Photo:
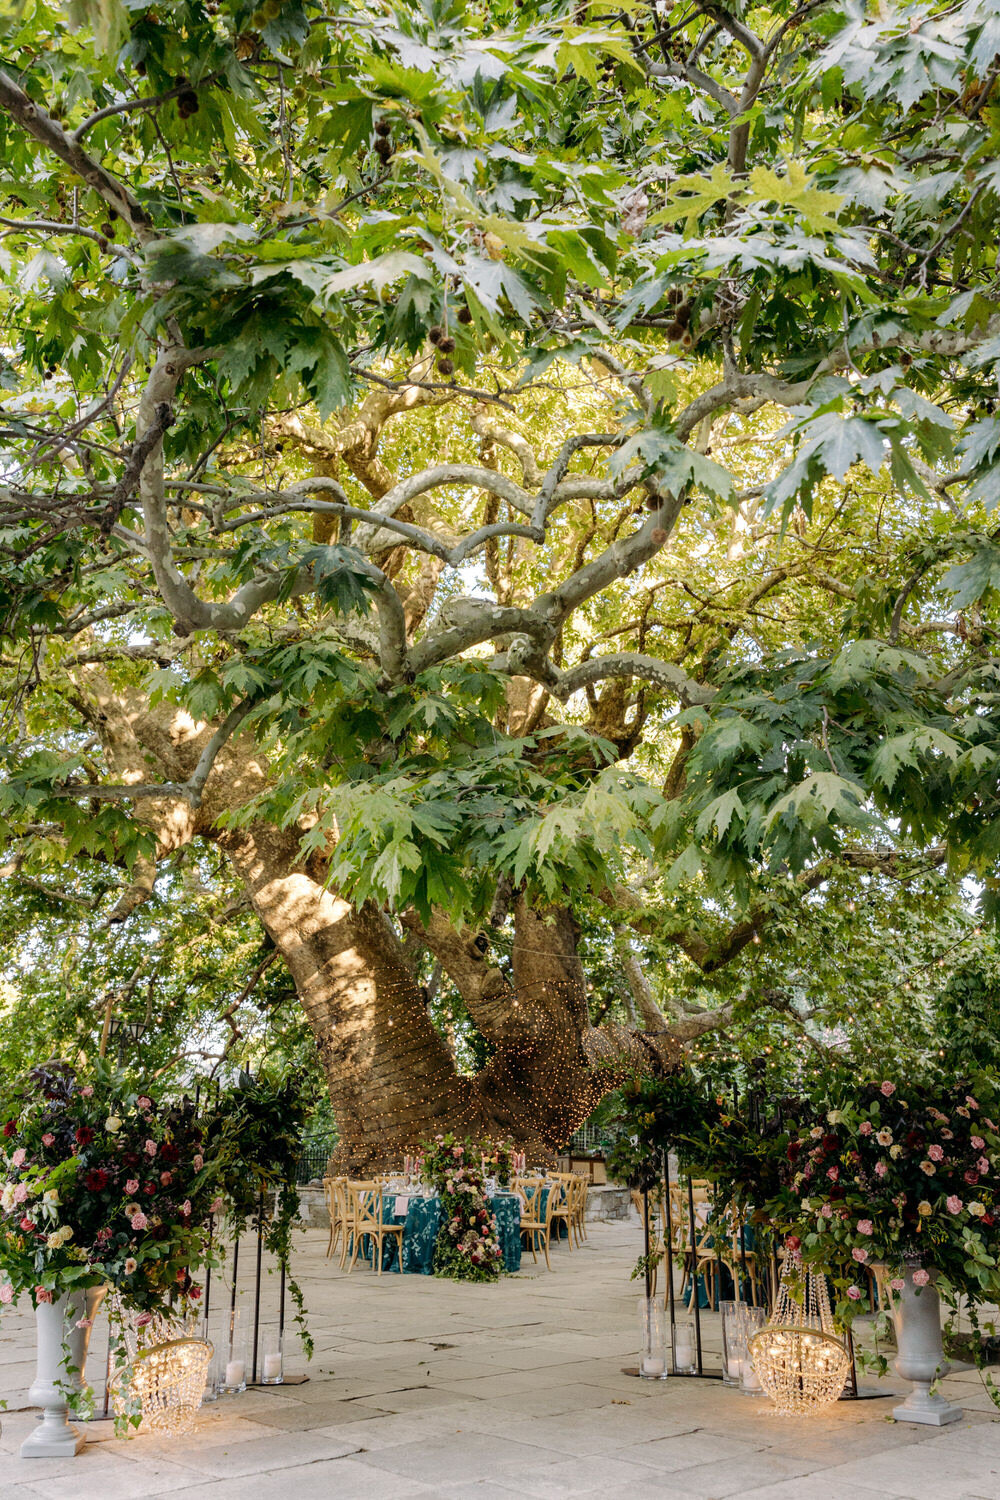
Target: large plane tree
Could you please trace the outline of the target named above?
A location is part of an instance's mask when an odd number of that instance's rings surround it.
[[[665,1016],[628,940],[639,933],[713,974],[845,869],[900,880],[944,864],[992,874],[996,851],[994,454],[1000,321],[995,250],[999,23],[982,5],[860,7],[831,0],[766,5],[355,5],[243,0],[77,1],[9,9],[0,20],[2,363],[0,546],[8,876],[46,882],[56,866],[127,872],[108,900],[105,931],[130,920],[168,862],[207,842],[225,856],[290,971],[328,1076],[346,1163],[368,1166],[442,1122],[555,1147],[625,1069],[673,1064],[685,1040],[729,1013]],[[576,937],[580,902],[598,905],[617,924],[639,1002],[634,1024],[593,1025]],[[466,1077],[429,1013],[419,956],[447,971],[483,1039],[488,1061]]]

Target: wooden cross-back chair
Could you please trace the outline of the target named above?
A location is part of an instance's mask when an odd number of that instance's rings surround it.
[[[387,1200],[381,1183],[373,1181],[365,1182],[349,1182],[345,1183],[350,1230],[353,1240],[350,1262],[347,1267],[348,1272],[352,1271],[357,1261],[362,1241],[366,1238],[371,1240],[373,1247],[374,1267],[378,1276],[382,1274],[383,1244],[386,1239],[396,1238],[401,1267],[402,1261],[402,1239],[405,1225],[386,1221]]]

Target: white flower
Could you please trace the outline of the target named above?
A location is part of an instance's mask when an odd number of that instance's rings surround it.
[[[51,1206],[57,1206],[60,1201],[58,1189],[47,1189],[43,1195],[43,1202]]]
[[[9,1184],[5,1184],[0,1194],[0,1208],[5,1212],[9,1211],[13,1206],[14,1201],[13,1194],[13,1187]]]
[[[892,1131],[886,1127],[882,1127],[877,1134],[876,1138],[879,1143],[884,1146],[891,1146],[893,1141]]]
[[[969,1213],[978,1218],[984,1216],[986,1210],[984,1205],[978,1201],[973,1201],[967,1205]]]
[[[116,1133],[120,1130],[122,1122],[119,1117],[112,1115],[107,1118],[105,1122],[105,1129],[111,1133]]]
[[[889,1154],[894,1159],[898,1159],[902,1154],[902,1147],[898,1145],[891,1146]]]
[[[834,1109],[827,1113],[827,1119],[830,1124],[834,1125],[844,1123],[846,1117],[842,1111],[838,1109]]]

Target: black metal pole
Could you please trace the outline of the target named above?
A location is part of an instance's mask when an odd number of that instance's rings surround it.
[[[739,1228],[740,1257],[742,1274],[745,1282],[749,1280],[748,1274],[746,1249],[745,1226],[741,1217]],[[756,1291],[754,1281],[750,1280],[750,1288],[752,1301],[751,1305],[756,1305]]]
[[[858,1396],[858,1386],[854,1344],[852,1332],[849,1328],[847,1331],[847,1346],[850,1359],[850,1383],[851,1397],[856,1400]]]
[[[259,1197],[258,1209],[254,1315],[252,1367],[252,1382],[256,1383],[257,1377],[260,1306],[261,1292],[263,1237],[264,1205],[264,1191],[262,1187]]]
[[[673,1226],[670,1199],[670,1178],[668,1153],[663,1151],[663,1170],[665,1201],[665,1219],[667,1294],[671,1333],[671,1358],[674,1373],[676,1374],[676,1362],[674,1355],[676,1319],[672,1251],[673,1245]]]
[[[239,1244],[239,1238],[238,1233],[234,1241],[232,1282],[230,1308],[229,1339],[229,1358],[232,1359],[235,1331]]]
[[[207,1337],[210,1305],[211,1287],[211,1276],[212,1268],[210,1260],[206,1265],[205,1290],[203,1312]],[[212,1251],[214,1230],[214,1217],[210,1222],[208,1236],[208,1251],[210,1256]]]
[[[645,1296],[648,1304],[652,1294],[651,1289],[650,1246],[648,1188],[644,1181],[642,1192],[644,1232]]]
[[[697,1370],[700,1377],[703,1373],[702,1345],[697,1275],[697,1262],[693,1186],[692,1177],[688,1174],[688,1196],[691,1266],[690,1285],[695,1324],[697,1356]]]

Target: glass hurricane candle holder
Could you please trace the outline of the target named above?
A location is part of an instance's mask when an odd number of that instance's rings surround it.
[[[667,1378],[664,1308],[655,1298],[641,1297],[638,1304],[641,1344],[639,1375],[644,1379],[661,1380]]]
[[[237,1394],[246,1390],[248,1370],[248,1339],[237,1312],[231,1315],[229,1326],[223,1342],[223,1361],[219,1388],[221,1394]]]
[[[673,1341],[673,1363],[675,1374],[694,1374],[697,1370],[697,1344],[694,1323],[690,1319],[675,1323]]]
[[[283,1383],[283,1332],[277,1327],[263,1329],[261,1348],[260,1381],[262,1385],[273,1385]]]
[[[742,1381],[743,1365],[747,1353],[742,1321],[742,1304],[732,1301],[721,1301],[720,1305],[722,1338],[722,1372],[724,1385],[733,1387],[740,1386]]]
[[[753,1365],[751,1354],[751,1342],[755,1335],[763,1329],[767,1320],[766,1310],[760,1307],[744,1306],[742,1319],[745,1356],[742,1368],[741,1388],[743,1393],[760,1397],[764,1392],[759,1376]]]

